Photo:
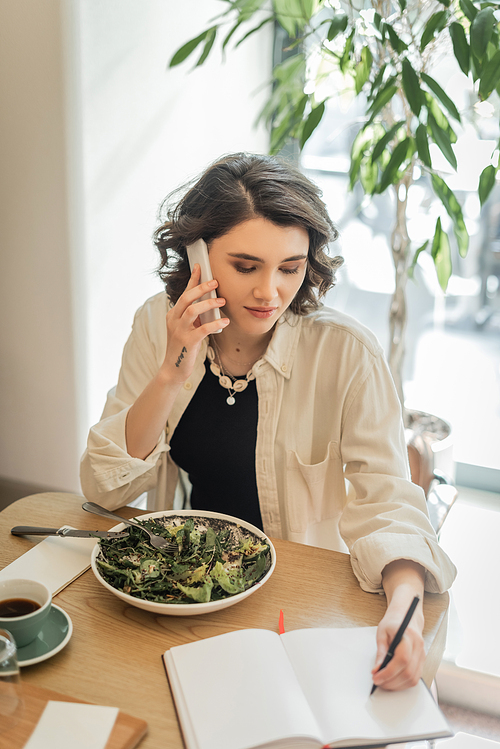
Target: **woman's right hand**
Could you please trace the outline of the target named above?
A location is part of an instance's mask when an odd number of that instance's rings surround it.
[[[223,298],[211,298],[201,301],[197,301],[203,296],[217,287],[218,282],[214,280],[200,284],[200,266],[196,263],[185,290],[167,314],[166,318],[167,330],[167,347],[165,357],[160,371],[165,378],[172,383],[183,384],[191,374],[203,339],[227,326],[230,322],[228,318],[223,318],[209,323],[201,324],[199,315],[210,310],[221,307],[226,303]]]
[[[210,298],[201,302],[197,302],[203,295],[217,287],[217,280],[200,284],[200,267],[196,265],[186,288],[174,306],[168,312],[166,318],[168,342],[165,357],[160,369],[128,411],[125,430],[128,453],[133,457],[144,459],[152,452],[168,420],[171,409],[179,391],[192,372],[203,339],[229,324],[229,319],[225,318],[201,325],[199,318],[200,313],[225,305],[225,300],[220,298]]]

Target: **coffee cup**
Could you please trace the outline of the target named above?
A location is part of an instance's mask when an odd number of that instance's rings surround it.
[[[26,646],[38,636],[51,609],[52,597],[50,590],[41,582],[27,579],[11,579],[0,581],[0,627],[12,633],[18,648]]]

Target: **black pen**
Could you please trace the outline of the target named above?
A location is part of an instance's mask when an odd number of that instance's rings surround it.
[[[388,651],[380,667],[377,669],[377,673],[388,665],[394,656],[395,649],[399,644],[412,617],[420,599],[419,596],[415,596],[408,610],[402,623],[389,647]],[[371,696],[378,686],[373,684],[370,694]]]

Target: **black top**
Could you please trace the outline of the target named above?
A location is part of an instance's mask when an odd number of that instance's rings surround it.
[[[218,377],[211,373],[207,359],[205,365],[205,375],[177,426],[171,440],[171,456],[175,463],[187,472],[192,486],[191,507],[224,513],[243,519],[263,529],[257,490],[255,466],[255,453],[258,413],[258,399],[255,379],[249,382],[245,390],[234,394],[235,405],[227,405],[228,390],[220,385]]]

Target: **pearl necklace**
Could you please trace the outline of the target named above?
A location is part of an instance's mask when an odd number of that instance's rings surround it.
[[[226,400],[228,405],[235,405],[235,393],[244,391],[247,387],[249,382],[255,379],[254,373],[250,369],[246,374],[245,379],[237,379],[233,381],[224,371],[220,358],[217,354],[210,344],[207,349],[207,356],[210,362],[210,371],[219,379],[219,383],[223,388],[227,389],[229,394]]]

